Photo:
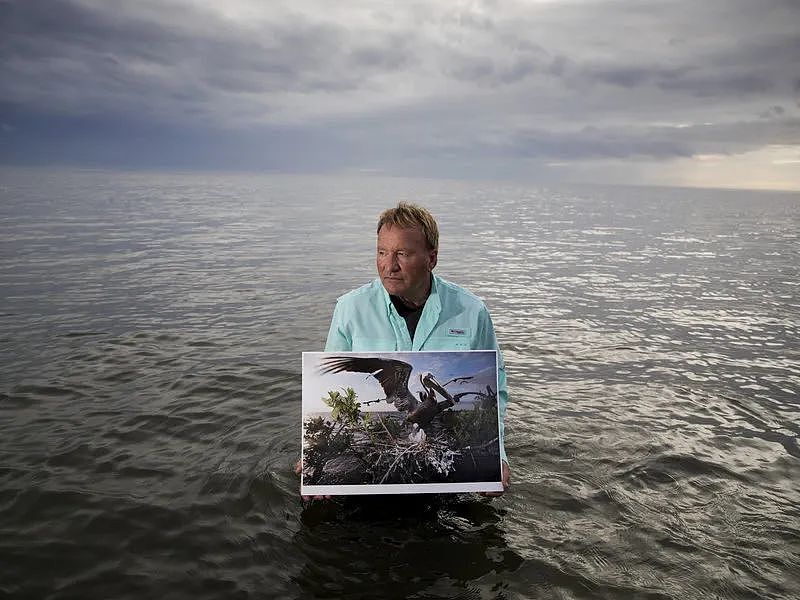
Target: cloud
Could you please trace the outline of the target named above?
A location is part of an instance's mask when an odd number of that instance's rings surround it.
[[[128,3],[93,0],[13,0],[0,3],[0,120],[10,128],[0,142],[0,159],[33,157],[49,139],[51,157],[54,137],[74,157],[99,157],[116,144],[118,159],[169,165],[185,146],[187,156],[199,156],[198,143],[228,147],[225,157],[262,153],[265,159],[243,161],[254,168],[281,167],[285,162],[273,149],[278,140],[301,168],[365,168],[431,175],[475,172],[474,165],[531,173],[531,165],[607,159],[672,160],[706,154],[747,152],[767,144],[797,144],[800,37],[796,29],[800,4],[789,0],[635,1],[631,0],[479,2],[419,0],[403,3],[374,1],[335,3],[300,0],[287,4],[238,0],[225,3],[179,0]],[[217,153],[208,151],[197,166],[213,166]],[[83,144],[67,139],[84,131]],[[130,133],[145,141],[131,144]]]
[[[89,4],[73,0],[52,2],[33,0],[0,4],[0,20],[3,24],[2,74],[7,82],[2,100],[66,114],[143,110],[166,121],[211,117],[222,127],[243,121],[267,120],[274,107],[285,107],[287,95],[338,94],[359,88],[366,77],[398,68],[407,60],[403,40],[391,35],[352,37],[345,24],[324,23],[289,13],[251,27],[221,20],[208,10],[165,3],[157,7],[146,3],[149,11],[127,5]]]

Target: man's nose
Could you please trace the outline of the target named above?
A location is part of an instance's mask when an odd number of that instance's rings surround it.
[[[386,266],[389,271],[392,272],[398,271],[400,267],[399,264],[398,258],[396,254],[390,254],[387,258],[387,262]]]

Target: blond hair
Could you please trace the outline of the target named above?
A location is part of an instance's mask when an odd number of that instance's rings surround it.
[[[438,250],[438,236],[439,238],[438,226],[435,219],[428,210],[423,207],[410,203],[404,202],[400,202],[397,207],[388,209],[382,212],[379,218],[377,226],[377,232],[378,234],[383,226],[396,226],[402,228],[409,228],[418,227],[421,229],[426,241],[427,246],[429,250]]]

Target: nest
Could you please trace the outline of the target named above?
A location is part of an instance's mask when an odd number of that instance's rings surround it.
[[[461,453],[452,449],[452,442],[443,435],[438,435],[418,442],[407,439],[399,439],[370,444],[363,449],[365,462],[369,465],[367,470],[375,483],[411,483],[423,481],[430,481],[431,477],[445,479],[455,468],[455,459]]]

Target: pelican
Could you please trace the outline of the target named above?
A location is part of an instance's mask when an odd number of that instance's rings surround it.
[[[428,424],[433,418],[446,409],[452,407],[458,400],[449,394],[438,382],[431,373],[427,372],[419,376],[420,382],[425,390],[419,393],[420,399],[420,403],[414,410],[410,411],[407,417],[407,421],[418,424],[420,428]],[[446,400],[436,402],[436,394],[437,390]]]
[[[401,360],[372,357],[332,356],[321,358],[320,373],[359,372],[368,374],[379,382],[386,395],[385,402],[392,404],[400,411],[407,412],[407,420],[418,423],[420,427],[427,423],[438,413],[457,402],[435,378],[430,372],[422,373],[419,378],[424,391],[420,392],[420,399],[417,399],[407,386],[413,367],[409,364]],[[437,404],[435,397],[437,390],[446,400]]]

